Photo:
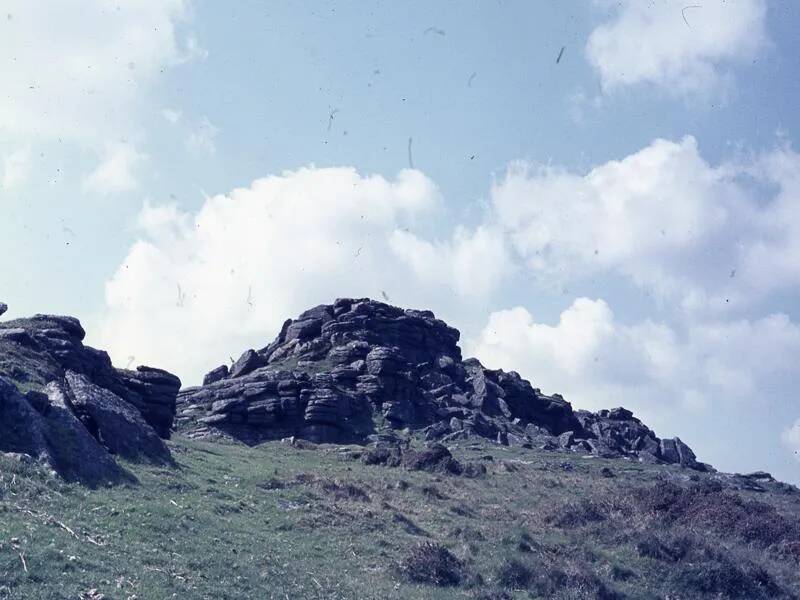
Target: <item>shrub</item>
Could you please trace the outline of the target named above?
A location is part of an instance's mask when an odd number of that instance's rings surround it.
[[[639,490],[633,495],[634,503],[640,511],[665,521],[671,525],[683,525],[693,529],[709,530],[728,538],[736,538],[764,549],[775,543],[800,542],[800,520],[786,517],[778,512],[774,506],[762,502],[747,500],[722,488],[720,483],[712,481],[684,487],[671,483],[663,483]]]
[[[269,491],[283,489],[286,487],[286,484],[278,478],[273,477],[260,483],[256,484],[259,488]]]
[[[674,571],[673,580],[681,593],[717,595],[727,598],[745,598],[749,600],[785,597],[784,593],[766,570],[745,559],[735,559],[726,553],[706,548],[700,560],[687,561]]]
[[[400,569],[408,579],[414,582],[440,586],[458,586],[465,577],[465,568],[462,562],[457,558],[446,548],[440,544],[433,542],[424,542],[415,546],[401,564]]]
[[[547,522],[561,528],[570,529],[584,526],[591,523],[595,523],[605,521],[607,517],[598,504],[585,499],[578,502],[565,504],[552,511],[550,515],[546,518]]]
[[[432,444],[429,448],[419,451],[408,450],[403,453],[402,459],[402,463],[404,467],[410,470],[418,470],[430,472],[460,475],[463,473],[463,466],[455,459],[447,448],[439,444]]]
[[[322,484],[322,489],[327,492],[334,495],[334,498],[338,500],[346,500],[364,502],[370,502],[370,497],[364,489],[349,482],[342,482],[335,480],[333,481],[327,481]]]
[[[421,488],[421,492],[429,499],[442,500],[447,498],[434,486],[430,486],[426,485]]]
[[[652,534],[646,534],[644,538],[636,545],[639,555],[666,562],[677,562],[686,557],[691,548],[692,542],[688,537],[681,537],[666,540]]]
[[[599,600],[618,600],[625,597],[608,586],[601,578],[597,576],[585,562],[568,559],[557,564],[543,565],[542,569],[533,580],[529,588],[537,597],[550,598],[575,598]]]
[[[770,546],[769,549],[771,555],[781,560],[791,560],[800,562],[800,541],[782,541]]]
[[[463,465],[463,469],[462,476],[469,478],[478,478],[486,475],[487,471],[486,467],[484,464],[471,461],[467,462]]]
[[[636,577],[636,573],[632,570],[624,566],[615,564],[611,567],[610,571],[610,575],[613,580],[620,581],[627,581]]]
[[[534,578],[534,572],[530,567],[518,560],[514,559],[507,559],[499,568],[497,574],[497,580],[499,584],[505,588],[514,589],[527,589],[530,585]]]
[[[383,465],[391,467],[398,466],[400,462],[400,454],[398,449],[394,448],[391,449],[386,447],[381,446],[365,450],[361,457],[361,461],[366,465]]]

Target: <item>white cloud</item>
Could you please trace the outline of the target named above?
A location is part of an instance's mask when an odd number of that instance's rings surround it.
[[[708,459],[726,468],[762,468],[766,465],[792,473],[778,457],[777,435],[793,405],[798,378],[795,358],[800,351],[800,326],[787,315],[800,286],[800,156],[788,145],[714,165],[703,159],[693,137],[678,141],[656,140],[640,151],[580,173],[523,163],[513,164],[491,190],[492,222],[506,231],[516,256],[524,262],[539,289],[573,286],[585,293],[618,299],[620,316],[615,316],[605,301],[580,298],[566,309],[555,324],[540,321],[528,310],[535,305],[493,312],[479,335],[468,341],[467,349],[490,366],[518,370],[547,392],[560,392],[577,406],[592,409],[625,404],[666,435],[686,435]],[[643,310],[657,309],[658,319],[629,318]],[[646,293],[638,297],[627,289],[631,283]],[[753,438],[753,444],[730,442]]]
[[[144,205],[137,222],[143,233],[106,287],[107,309],[98,343],[124,364],[129,356],[176,371],[190,384],[225,358],[267,344],[286,317],[339,296],[387,296],[394,304],[430,308],[466,332],[465,355],[475,354],[489,366],[516,370],[547,392],[561,392],[578,407],[628,406],[664,435],[685,435],[711,461],[734,469],[745,463],[757,468],[775,448],[722,447],[735,429],[764,428],[764,411],[770,411],[772,432],[759,432],[777,445],[775,420],[783,417],[798,382],[794,358],[800,353],[800,327],[779,310],[757,311],[769,290],[796,290],[800,277],[792,258],[798,225],[800,159],[786,146],[745,162],[710,166],[700,155],[693,137],[676,142],[658,140],[631,156],[599,166],[584,175],[517,163],[491,190],[491,208],[483,224],[473,229],[458,225],[434,239],[418,233],[441,206],[436,185],[417,170],[404,170],[394,180],[360,175],[352,168],[305,168],[258,180],[248,187],[206,199],[198,213],[187,213],[172,205]],[[551,278],[580,279],[585,287],[613,272],[695,310],[662,310],[658,319],[627,320],[627,305],[617,317],[605,300],[577,298],[553,324],[538,321],[526,306],[497,311],[494,293],[526,269],[541,280],[520,293],[535,292]],[[477,305],[491,316],[477,326],[451,318],[462,304],[475,316]],[[736,298],[739,311],[710,311],[725,297]]]
[[[461,226],[456,226],[452,240],[435,242],[424,240],[410,233],[398,230],[394,231],[390,239],[390,245],[395,254],[410,265],[416,277],[429,284],[444,284],[450,286],[461,296],[485,296],[498,286],[514,269],[501,231],[491,227],[481,226],[472,232]]]
[[[448,285],[465,275],[470,261],[486,249],[496,252],[491,236],[485,230],[458,233],[451,242],[438,244],[444,254],[425,254],[433,270],[445,277],[443,283],[414,275],[420,268],[412,260],[419,248],[431,248],[407,231],[438,208],[440,201],[436,185],[417,170],[403,170],[393,182],[378,176],[361,176],[352,168],[306,168],[257,180],[251,186],[207,199],[197,214],[188,214],[173,206],[144,206],[138,223],[146,237],[136,242],[106,288],[107,311],[99,343],[123,364],[128,356],[175,370],[189,382],[197,382],[199,376],[229,356],[238,356],[245,348],[265,346],[286,319],[317,303],[328,302],[339,296],[380,296],[385,292],[396,304],[431,307],[425,289],[449,297]]]
[[[800,351],[800,327],[783,314],[774,314],[762,318],[692,323],[688,328],[648,320],[626,325],[617,319],[605,301],[580,298],[563,312],[555,325],[538,322],[527,309],[520,307],[492,313],[479,337],[468,342],[468,351],[490,367],[517,371],[547,393],[560,392],[577,407],[594,409],[622,405],[632,409],[650,425],[666,427],[672,434],[696,430],[699,422],[706,435],[730,441],[734,429],[765,421],[768,415],[792,405],[797,384],[796,357]],[[751,448],[751,461],[772,451],[765,445]],[[710,439],[696,438],[703,450],[713,445]],[[708,456],[722,462],[732,454]],[[783,438],[792,441],[797,432],[791,431]],[[736,452],[747,451],[747,445]]]
[[[166,108],[162,109],[161,113],[165,120],[173,124],[177,123],[181,120],[182,116],[182,111],[175,109]]]
[[[8,154],[4,160],[3,167],[2,188],[6,190],[10,190],[23,184],[28,178],[30,171],[30,165],[31,151],[30,147],[26,147]]]
[[[654,382],[669,382],[681,369],[680,343],[675,332],[664,324],[645,321],[632,327],[619,324],[605,301],[579,298],[561,314],[558,323],[554,325],[536,322],[527,309],[520,307],[492,313],[479,337],[470,343],[475,354],[493,368],[514,369],[527,376],[548,392],[572,393],[574,401],[583,406],[601,407],[610,404],[609,391],[627,387],[632,390]]]
[[[177,27],[188,15],[188,2],[184,0],[138,0],[113,4],[103,0],[68,0],[56,3],[38,3],[25,0],[11,0],[3,3],[3,34],[0,38],[0,71],[3,75],[3,92],[0,96],[0,135],[18,138],[62,138],[93,147],[102,147],[109,138],[119,137],[135,129],[135,116],[144,99],[146,90],[163,70],[201,54],[195,41],[180,42]]]
[[[199,124],[189,133],[186,139],[186,146],[192,152],[198,154],[214,154],[216,151],[215,139],[218,133],[218,129],[211,123],[207,117],[203,117]]]
[[[83,181],[84,189],[101,194],[108,194],[131,191],[138,186],[135,171],[137,167],[146,157],[129,144],[121,143],[109,147],[102,161]]]
[[[778,289],[800,285],[800,156],[788,147],[779,148],[749,164],[709,165],[699,153],[695,139],[689,135],[679,142],[659,140],[630,156],[595,167],[583,176],[557,168],[515,163],[491,192],[496,219],[507,229],[517,252],[542,281],[561,281],[614,270],[658,297],[679,300],[686,309],[723,309],[746,305]]]
[[[658,0],[651,2],[624,0],[616,9],[612,19],[596,28],[589,37],[586,48],[587,59],[600,76],[602,87],[607,91],[642,83],[659,86],[671,94],[682,95],[708,92],[718,86],[724,77],[724,65],[751,59],[766,42],[765,23],[766,3],[762,0],[708,0],[692,5],[676,0]]]
[[[785,446],[793,453],[795,458],[800,462],[800,419],[797,419],[791,427],[786,429],[782,432],[781,439]]]

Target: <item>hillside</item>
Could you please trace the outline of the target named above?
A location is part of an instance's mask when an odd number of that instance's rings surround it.
[[[487,369],[474,359],[462,359],[457,332],[427,311],[406,310],[366,299],[342,299],[288,320],[275,341],[209,373],[202,386],[182,389],[176,376],[155,368],[115,369],[104,352],[84,346],[81,324],[67,317],[39,316],[0,323],[0,598],[40,599],[281,598],[794,598],[800,596],[800,491],[765,474],[726,475],[701,462],[680,439],[662,439],[623,407],[591,413],[574,409],[563,397],[544,395],[517,374]]]
[[[274,441],[252,448],[238,444],[176,439],[168,443],[178,465],[170,468],[125,464],[139,483],[92,490],[50,477],[27,464],[0,458],[0,598],[48,599],[103,598],[123,599],[408,598],[794,598],[800,593],[800,496],[795,489],[757,477],[744,478],[579,455],[566,451],[531,451],[483,442],[461,445],[452,451],[458,461],[485,464],[486,473],[475,478],[364,464],[359,446],[298,447]]]

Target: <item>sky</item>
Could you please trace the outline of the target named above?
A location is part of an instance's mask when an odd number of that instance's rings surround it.
[[[503,0],[479,2],[219,2],[180,0],[59,0],[51,2],[3,0],[0,10],[0,300],[10,305],[4,319],[41,312],[76,315],[88,330],[87,343],[107,349],[119,367],[148,363],[175,371],[186,384],[197,384],[205,372],[273,339],[285,319],[338,297],[370,297],[432,311],[462,331],[461,348],[490,367],[517,371],[546,393],[560,393],[578,408],[628,407],[662,437],[680,436],[704,460],[725,471],[767,470],[786,481],[800,482],[800,150],[800,5],[789,0],[597,1],[558,3]]]

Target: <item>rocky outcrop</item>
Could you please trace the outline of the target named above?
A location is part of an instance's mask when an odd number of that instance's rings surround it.
[[[460,333],[427,311],[403,309],[368,299],[340,299],[329,305],[321,305],[285,322],[277,338],[264,348],[247,350],[230,368],[223,364],[206,374],[203,385],[179,392],[176,423],[191,436],[219,435],[232,436],[249,444],[292,436],[319,442],[367,442],[381,430],[419,429],[429,441],[448,442],[473,436],[487,437],[501,444],[550,449],[562,449],[608,457],[627,457],[648,462],[674,463],[693,468],[705,468],[681,440],[661,440],[628,411],[621,408],[595,413],[574,410],[560,395],[545,395],[516,373],[487,369],[476,359],[463,360],[458,343]]]
[[[127,392],[124,397],[128,402],[138,409],[146,422],[151,425],[158,435],[164,438],[169,438],[176,411],[176,397],[181,385],[180,379],[174,375],[163,370],[145,366],[139,366],[135,370],[117,369],[116,372]]]
[[[169,462],[169,452],[164,443],[151,426],[149,426],[137,408],[108,390],[93,384],[84,376],[68,370],[63,389],[74,412],[87,429],[110,453],[135,461],[143,460],[156,464]]]
[[[181,381],[167,372],[145,366],[133,371],[114,369],[106,352],[83,345],[85,333],[78,319],[63,316],[37,315],[30,318],[0,322],[0,400],[3,413],[0,435],[0,451],[27,454],[50,466],[64,477],[94,484],[123,479],[128,477],[112,458],[115,454],[130,460],[164,464],[171,461],[169,452],[162,439],[169,436],[175,413],[175,400]]]
[[[23,395],[10,383],[0,376],[0,450],[29,456],[50,467],[67,479],[80,481],[92,485],[123,480],[127,478],[127,474],[119,467],[111,456],[89,432],[72,411],[65,396],[60,389],[54,387],[45,394],[30,393]]]

